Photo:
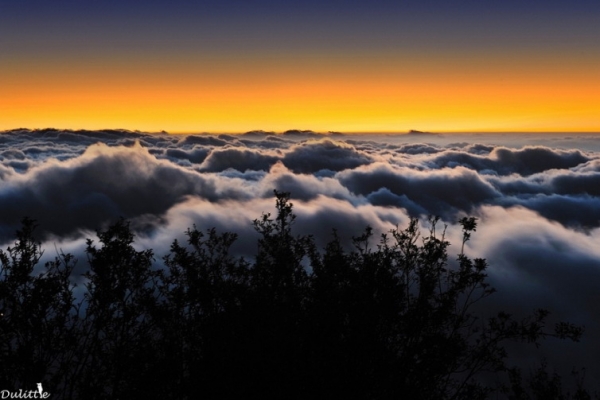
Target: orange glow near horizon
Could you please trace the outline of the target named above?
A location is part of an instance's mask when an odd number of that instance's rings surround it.
[[[0,66],[0,130],[22,127],[29,128],[98,129],[117,128],[146,131],[193,132],[241,132],[257,129],[276,131],[291,129],[309,129],[317,131],[366,132],[402,132],[411,129],[446,132],[457,131],[512,131],[585,132],[600,131],[600,73],[594,61],[565,66],[559,61],[568,55],[474,58],[443,55],[427,57],[370,54],[361,56],[335,55],[312,55],[233,58],[222,57],[192,58],[186,60],[125,57],[117,62],[96,62],[92,59],[37,63],[33,60],[17,60]]]

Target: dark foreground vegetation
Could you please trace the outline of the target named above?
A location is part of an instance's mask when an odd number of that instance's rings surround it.
[[[288,194],[276,192],[277,216],[264,215],[253,223],[260,236],[256,257],[251,262],[229,254],[236,234],[189,229],[185,245],[174,240],[170,253],[162,259],[164,268],[157,268],[153,250],[135,251],[129,224],[123,220],[98,233],[99,244],[88,240],[86,250],[89,264],[83,299],[76,299],[72,282],[73,256],[61,253],[45,266],[42,274],[33,273],[42,251],[34,238],[35,222],[25,219],[13,246],[0,253],[0,390],[34,389],[38,381],[53,398],[102,399],[344,399],[475,399],[508,397],[518,399],[591,398],[578,381],[564,390],[565,379],[548,372],[545,366],[530,375],[511,367],[504,345],[513,341],[535,344],[550,336],[578,341],[583,329],[564,323],[546,327],[547,312],[540,309],[522,321],[501,312],[490,318],[474,315],[472,306],[494,292],[486,282],[486,260],[468,258],[461,250],[454,268],[447,263],[448,243],[434,218],[429,231],[421,235],[417,220],[374,241],[370,228],[354,240],[354,251],[347,251],[335,233],[325,249],[317,249],[310,236],[295,236],[291,229],[295,218]],[[463,246],[477,226],[474,218],[463,218]]]

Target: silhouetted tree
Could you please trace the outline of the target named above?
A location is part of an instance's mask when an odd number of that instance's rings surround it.
[[[36,226],[33,220],[25,218],[22,222],[22,228],[16,232],[17,239],[13,247],[8,247],[6,252],[0,250],[0,384],[1,388],[27,388],[43,380],[58,385],[70,371],[70,363],[75,351],[77,312],[69,278],[74,264],[73,256],[61,254],[53,261],[49,262],[39,271],[34,270],[42,255],[40,244],[32,237]]]
[[[593,397],[584,387],[584,371],[577,370],[573,370],[571,374],[575,384],[572,391],[564,388],[563,383],[563,377],[555,373],[549,373],[547,363],[544,359],[538,368],[533,371],[525,380],[521,371],[519,368],[513,368],[509,370],[510,385],[507,392],[509,400],[543,400],[547,399],[566,400],[584,400],[599,399],[600,396],[596,392]]]
[[[248,263],[241,259],[235,259],[229,255],[229,249],[238,236],[231,233],[217,234],[216,229],[209,229],[206,236],[195,228],[186,232],[189,248],[182,246],[175,240],[172,245],[170,254],[163,258],[167,269],[161,273],[162,280],[159,286],[160,300],[155,315],[162,332],[156,351],[162,356],[160,379],[168,379],[172,384],[168,386],[172,398],[196,398],[199,389],[209,398],[222,396],[221,392],[235,386],[235,381],[228,386],[222,387],[229,377],[242,375],[234,372],[242,367],[235,358],[240,359],[244,332],[240,330],[238,318],[249,289],[249,276]]]
[[[81,357],[78,396],[88,398],[114,398],[144,395],[145,374],[154,361],[152,357],[154,353],[152,348],[154,327],[150,312],[155,303],[155,283],[158,273],[152,269],[153,255],[152,250],[136,251],[133,246],[134,237],[127,222],[120,220],[105,231],[97,233],[102,247],[96,248],[88,238],[86,250],[90,269],[84,276],[87,280],[85,299],[87,304],[85,323],[82,328]]]
[[[438,218],[429,218],[429,230],[422,234],[418,219],[411,219],[405,230],[395,229],[374,240],[371,227],[352,240],[353,250],[348,251],[334,230],[332,240],[320,251],[311,236],[293,235],[295,217],[289,193],[275,192],[277,215],[264,214],[252,223],[259,236],[256,258],[248,260],[230,255],[237,234],[187,229],[187,243],[173,242],[169,253],[157,264],[152,250],[136,250],[130,224],[122,219],[98,234],[99,248],[89,239],[86,248],[89,267],[82,301],[75,300],[70,279],[75,261],[71,255],[61,253],[37,272],[42,252],[33,235],[35,222],[25,219],[14,246],[0,252],[0,377],[3,388],[18,389],[43,381],[55,398],[117,398],[204,399],[233,398],[482,399],[498,394],[517,400],[549,398],[590,399],[580,380],[573,395],[563,388],[561,377],[547,373],[545,365],[528,378],[511,365],[505,346],[510,340],[538,344],[547,337],[578,340],[583,329],[563,322],[550,329],[546,328],[548,312],[540,309],[520,321],[501,311],[490,317],[475,314],[475,305],[495,292],[486,281],[487,260],[465,256],[464,246],[478,226],[475,218],[462,218],[463,242],[455,263],[447,261],[449,245]],[[488,374],[505,376],[505,380],[486,380]]]

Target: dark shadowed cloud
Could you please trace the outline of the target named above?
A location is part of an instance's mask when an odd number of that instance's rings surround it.
[[[335,142],[327,139],[325,140],[304,142],[297,145],[292,146],[290,150],[283,158],[284,164],[292,171],[298,173],[314,173],[324,169],[334,171],[339,171],[353,168],[372,162],[371,158],[362,152],[358,151],[352,146],[342,142]]]
[[[0,215],[5,226],[14,227],[22,217],[27,216],[37,219],[45,230],[58,235],[71,234],[79,229],[93,229],[120,216],[132,218],[147,214],[160,216],[186,196],[193,195],[212,200],[218,199],[215,184],[212,179],[162,160],[158,160],[145,149],[138,145],[131,147],[109,147],[103,144],[96,144],[89,147],[81,156],[64,162],[50,161],[16,177],[2,187],[0,191]]]
[[[228,148],[213,150],[199,167],[201,171],[212,172],[219,172],[231,168],[243,172],[247,170],[267,170],[278,160],[277,156],[263,153],[261,151],[243,148]]]
[[[338,175],[341,183],[353,193],[364,196],[368,196],[385,188],[392,194],[402,197],[413,204],[417,204],[429,213],[442,216],[449,217],[459,211],[469,212],[477,204],[492,200],[501,195],[493,187],[475,172],[463,167],[430,171],[416,171],[404,167],[395,168],[387,164],[373,164],[373,165],[343,172]]]
[[[450,150],[436,155],[429,160],[429,165],[436,168],[462,166],[479,171],[492,171],[500,175],[518,174],[522,176],[526,176],[553,169],[564,169],[571,168],[589,161],[587,157],[578,150],[559,150],[543,147],[527,147],[520,149],[511,149],[504,147],[498,147],[491,149],[479,145],[478,147],[468,147],[462,150]]]

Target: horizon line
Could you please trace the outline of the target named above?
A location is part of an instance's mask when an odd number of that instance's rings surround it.
[[[183,131],[172,131],[162,130],[148,131],[136,129],[124,128],[101,128],[97,129],[83,128],[57,128],[53,127],[35,128],[19,127],[8,129],[0,130],[0,133],[19,131],[65,131],[70,132],[87,131],[91,132],[108,131],[116,131],[133,133],[152,134],[187,135],[219,135],[223,134],[232,135],[258,134],[271,135],[320,135],[324,136],[347,135],[425,135],[464,134],[600,134],[600,130],[488,130],[484,129],[480,130],[419,130],[411,129],[407,130],[341,131],[332,130],[324,131],[317,131],[309,129],[290,129],[283,131],[278,131],[255,129],[244,131],[205,131],[199,130],[191,131],[187,130]]]

